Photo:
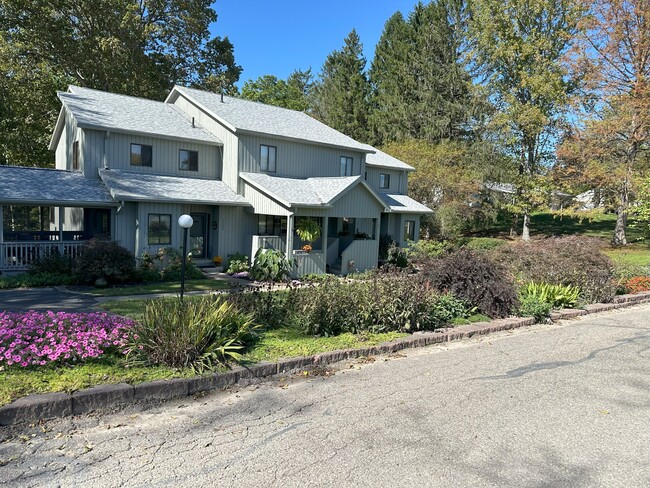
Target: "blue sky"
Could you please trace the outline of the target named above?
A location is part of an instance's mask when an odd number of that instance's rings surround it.
[[[219,17],[211,30],[214,35],[228,36],[234,45],[236,62],[244,69],[238,85],[242,86],[245,81],[269,74],[285,79],[295,68],[306,69],[311,66],[314,74],[318,73],[326,57],[332,50],[341,48],[345,37],[354,27],[359,33],[368,63],[372,61],[374,47],[380,36],[385,22],[394,13],[399,10],[406,16],[412,9],[417,0],[250,0],[219,0],[213,5]]]

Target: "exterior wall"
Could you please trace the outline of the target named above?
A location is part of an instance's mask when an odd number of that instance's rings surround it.
[[[406,194],[407,190],[407,177],[408,173],[404,171],[384,169],[382,168],[374,168],[366,167],[365,173],[367,177],[366,181],[371,188],[377,192],[397,194]],[[382,189],[379,187],[380,181],[380,174],[386,174],[390,175],[390,185],[388,189]]]
[[[72,162],[73,144],[76,140],[80,140],[80,152],[81,154],[81,145],[82,131],[77,128],[77,125],[74,119],[66,109],[64,109],[64,127],[55,150],[55,168],[63,170],[72,170]],[[80,168],[83,168],[83,155],[80,154]]]
[[[255,214],[284,216],[288,215],[290,211],[270,198],[264,195],[246,182],[244,182],[243,195],[253,207]]]
[[[232,189],[237,191],[238,185],[238,140],[235,134],[180,94],[173,104],[190,117],[194,117],[196,122],[202,127],[220,139],[223,143],[223,147],[217,148],[220,153],[222,165],[221,179]]]
[[[359,185],[351,190],[334,202],[333,208],[328,212],[328,216],[333,217],[379,218],[383,207],[363,186]]]
[[[296,178],[340,176],[340,157],[344,156],[353,158],[352,175],[363,175],[362,170],[365,165],[365,153],[346,149],[328,147],[279,139],[268,136],[241,134],[239,140],[240,171],[244,172],[261,173],[259,163],[261,144],[269,145],[277,147],[276,166],[276,172],[271,174]]]
[[[98,169],[103,168],[105,160],[109,168],[156,174],[175,175],[185,177],[199,177],[217,179],[221,176],[221,152],[219,147],[210,145],[126,134],[111,132],[107,138],[106,131],[84,130],[84,173],[87,178],[98,178]],[[130,161],[130,147],[131,143],[148,145],[152,146],[152,166],[131,166]],[[198,151],[198,171],[179,170],[179,149]]]
[[[113,221],[113,228],[112,239],[123,247],[136,254],[136,235],[138,231],[138,217],[137,215],[138,207],[137,203],[128,202],[123,205],[119,212],[116,212]]]
[[[250,257],[251,249],[252,236],[258,233],[258,215],[246,210],[242,207],[235,207],[223,206],[219,208],[219,221],[218,226],[219,232],[217,249],[219,255],[223,257],[225,262],[228,255],[240,252]]]
[[[355,240],[343,251],[341,263],[341,274],[346,275],[352,272],[362,272],[376,267],[378,262],[379,244],[379,240]]]

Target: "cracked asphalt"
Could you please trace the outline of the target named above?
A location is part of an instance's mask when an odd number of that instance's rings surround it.
[[[407,352],[403,355],[342,364],[319,375],[294,375],[192,399],[186,399],[152,407],[134,407],[116,414],[56,420],[20,430],[0,431],[0,485],[7,487],[294,487],[317,486],[536,487],[650,487],[650,304],[551,325],[543,325]]]

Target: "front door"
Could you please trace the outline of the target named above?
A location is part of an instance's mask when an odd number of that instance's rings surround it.
[[[193,220],[193,224],[190,230],[190,243],[189,243],[193,258],[205,258],[207,251],[207,235],[206,214],[197,214],[191,213],[190,215]]]

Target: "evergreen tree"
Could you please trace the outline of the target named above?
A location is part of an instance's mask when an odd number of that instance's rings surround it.
[[[343,47],[340,51],[336,50],[328,55],[320,73],[320,79],[314,88],[314,115],[328,125],[359,141],[365,142],[369,140],[368,119],[368,98],[370,90],[370,86],[365,73],[366,60],[363,54],[360,39],[356,31],[352,30],[345,39]]]
[[[309,101],[310,91],[313,83],[312,80],[311,68],[305,71],[296,70],[290,74],[286,81],[278,78],[272,75],[265,75],[260,77],[256,80],[250,80],[246,82],[242,88],[241,93],[242,98],[300,111],[306,111],[309,106]]]

